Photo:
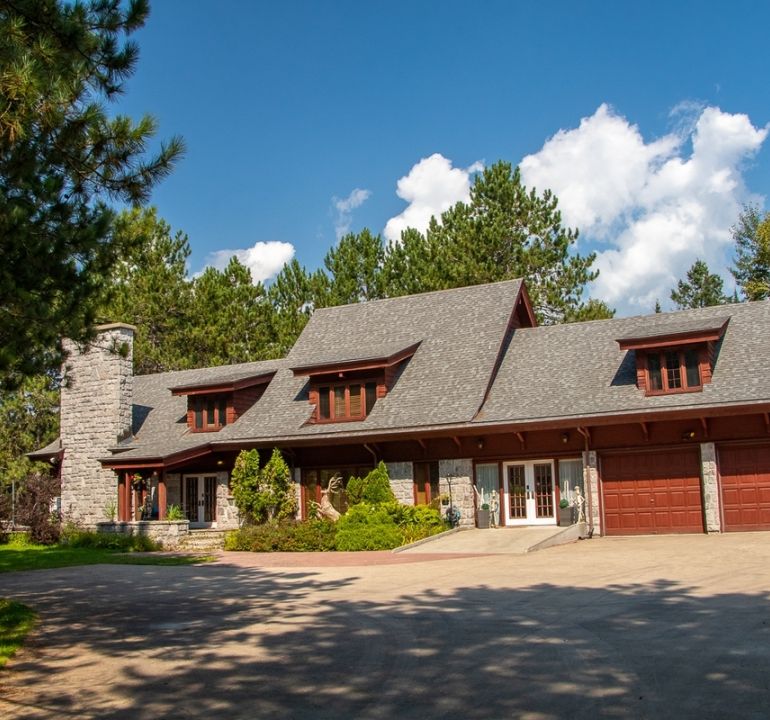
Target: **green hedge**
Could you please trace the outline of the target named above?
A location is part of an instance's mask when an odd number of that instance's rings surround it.
[[[261,552],[295,552],[326,551],[335,550],[336,524],[325,520],[310,520],[305,522],[293,523],[270,523],[259,525],[247,526],[239,530],[228,533],[225,538],[225,550]]]
[[[88,531],[65,527],[62,531],[59,544],[63,546],[75,548],[93,548],[114,550],[126,552],[150,552],[162,549],[161,544],[144,535],[133,535],[117,533],[108,533]]]

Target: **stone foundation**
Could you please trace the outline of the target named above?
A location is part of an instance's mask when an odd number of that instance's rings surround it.
[[[473,483],[473,459],[459,459],[457,460],[439,460],[439,483],[441,493],[449,495],[451,482],[451,490],[452,504],[461,512],[459,527],[475,527],[475,509]],[[442,515],[446,508],[442,506]]]
[[[216,529],[220,530],[237,529],[239,526],[239,514],[229,487],[229,476],[227,471],[222,471],[217,473],[217,496],[216,501],[217,513],[216,511],[217,519]]]
[[[189,523],[186,519],[182,521],[146,521],[124,522],[102,522],[95,524],[98,532],[146,536],[157,542],[161,543],[164,549],[171,550],[178,548],[180,539],[189,534]]]

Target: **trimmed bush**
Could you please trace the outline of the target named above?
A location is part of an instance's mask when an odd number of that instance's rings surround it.
[[[363,502],[373,504],[395,502],[396,498],[391,488],[389,478],[385,464],[381,461],[378,466],[363,478],[351,477],[348,482],[346,490],[349,505],[353,506]]]
[[[248,526],[227,534],[225,538],[225,549],[236,551],[267,552],[299,552],[328,551],[335,550],[336,524],[325,520],[310,520],[305,522],[293,523],[272,523]]]
[[[62,530],[59,545],[75,548],[86,548],[105,549],[126,552],[148,552],[160,550],[161,545],[149,537],[142,535],[133,535],[117,533],[107,533],[87,531],[74,527],[69,526]]]
[[[346,551],[375,550],[393,549],[403,543],[401,530],[393,519],[391,504],[397,507],[398,503],[379,504],[361,503],[349,508],[348,512],[338,521],[336,545],[337,550]]]

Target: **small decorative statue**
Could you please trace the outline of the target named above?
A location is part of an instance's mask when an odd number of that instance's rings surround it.
[[[342,489],[342,478],[336,475],[329,480],[327,488],[322,490],[321,495],[321,501],[318,508],[318,514],[334,522],[340,519],[341,515],[333,506],[329,497],[330,493],[335,494]]]
[[[573,491],[572,507],[574,508],[574,512],[576,516],[576,522],[585,522],[585,513],[584,511],[585,499],[582,494],[581,488],[577,485]]]
[[[490,514],[490,527],[497,527],[497,521],[499,509],[499,496],[497,490],[492,489],[490,496],[489,506]]]

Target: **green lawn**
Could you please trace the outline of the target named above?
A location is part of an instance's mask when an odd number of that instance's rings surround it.
[[[169,565],[187,565],[210,561],[214,557],[205,555],[184,555],[174,556],[135,552],[123,553],[101,548],[75,548],[63,546],[50,546],[16,543],[0,545],[0,573],[27,570],[57,568],[79,565],[102,564]]]
[[[2,668],[23,642],[24,638],[34,625],[36,614],[25,605],[9,600],[0,598],[0,668]]]

